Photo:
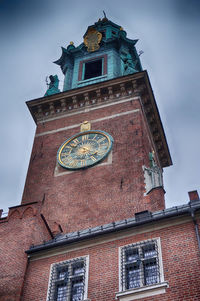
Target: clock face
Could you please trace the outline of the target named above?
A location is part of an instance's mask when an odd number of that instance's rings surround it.
[[[113,142],[113,138],[108,134],[102,131],[85,131],[73,136],[64,142],[61,146],[58,151],[57,158],[58,163],[63,167],[67,169],[73,170],[80,169],[92,166],[98,163],[106,157],[109,153],[112,147]]]

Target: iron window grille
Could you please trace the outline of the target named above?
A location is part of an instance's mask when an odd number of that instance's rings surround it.
[[[123,291],[131,289],[135,289],[155,284],[160,283],[160,273],[159,258],[158,245],[157,240],[150,240],[138,243],[126,246],[121,249],[121,287]]]
[[[50,301],[77,301],[84,300],[85,287],[86,281],[86,258],[79,258],[72,260],[54,264],[52,267],[51,271],[49,287],[49,292],[47,300]]]

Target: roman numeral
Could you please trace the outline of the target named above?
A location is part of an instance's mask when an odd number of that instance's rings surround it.
[[[70,145],[72,147],[76,147],[78,145],[79,141],[77,138],[73,140]]]
[[[100,156],[103,156],[105,154],[105,150],[99,150],[97,154]]]
[[[100,147],[108,147],[108,143],[106,142],[102,144],[101,143]]]
[[[72,149],[71,147],[67,146],[62,150],[62,154],[69,155],[71,153]]]
[[[93,156],[90,157],[90,158],[93,162],[98,161],[96,160],[98,159]]]
[[[86,141],[87,139],[88,141],[89,136],[87,135],[82,135],[82,142]]]
[[[81,167],[87,166],[86,165],[86,160],[81,160]]]
[[[98,140],[98,143],[100,143],[106,139],[106,137],[102,137],[102,138]]]
[[[71,167],[76,167],[77,165],[77,161],[75,160],[73,161],[71,161],[68,165]]]

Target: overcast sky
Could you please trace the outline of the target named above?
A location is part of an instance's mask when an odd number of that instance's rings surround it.
[[[200,179],[199,173],[200,167],[199,159],[200,145],[199,133],[200,129],[200,98],[199,94],[200,80],[200,0],[125,0],[121,1],[113,0],[71,1],[65,0],[0,0],[0,99],[1,117],[0,135],[1,139],[0,156],[0,208],[8,212],[8,207],[20,204],[35,131],[35,124],[24,102],[43,96],[46,90],[45,77],[51,74],[59,74],[61,90],[63,83],[63,76],[58,66],[52,63],[61,56],[61,46],[66,47],[72,40],[77,47],[81,42],[88,25],[91,25],[103,16],[102,10],[106,12],[108,19],[122,26],[130,39],[139,39],[136,50],[144,50],[141,59],[143,69],[148,71],[163,124],[173,162],[173,166],[164,169],[164,184],[166,192],[166,206],[170,207],[188,202],[188,191],[199,189]]]

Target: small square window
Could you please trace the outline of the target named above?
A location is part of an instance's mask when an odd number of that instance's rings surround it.
[[[90,58],[92,59],[80,61],[79,65],[78,76],[78,81],[80,82],[88,80],[96,80],[96,78],[98,78],[102,76],[105,76],[106,78],[107,72],[107,54],[101,56]]]
[[[87,257],[82,257],[84,258],[80,258],[72,260],[59,263],[53,264],[51,271],[51,277],[49,286],[48,297],[47,301],[79,301],[83,300],[87,298],[87,278],[88,270]]]
[[[86,62],[85,65],[84,80],[86,80],[92,78],[97,77],[102,75],[102,59],[101,59],[94,61]]]

